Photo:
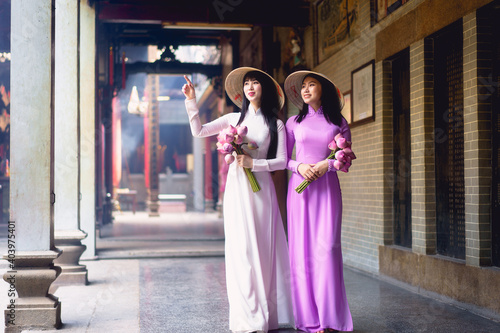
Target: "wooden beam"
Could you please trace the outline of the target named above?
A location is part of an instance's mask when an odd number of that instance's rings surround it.
[[[300,0],[276,0],[272,1],[260,0],[249,1],[239,0],[228,1],[224,0],[204,1],[179,1],[172,5],[165,1],[161,2],[153,1],[140,2],[123,0],[121,1],[101,1],[99,5],[99,12],[98,16],[101,21],[118,23],[123,22],[147,22],[151,23],[172,22],[183,22],[213,24],[229,24],[233,23],[250,24],[260,26],[304,26],[309,25],[309,2]]]
[[[184,45],[218,45],[222,34],[228,35],[228,32],[220,31],[213,31],[197,30],[193,31],[189,30],[162,29],[160,25],[126,24],[116,24],[108,23],[104,25],[108,28],[108,31],[112,32],[114,37],[121,45],[125,45],[129,44],[134,45]]]
[[[449,25],[457,20],[491,2],[493,0],[478,0],[474,1],[463,1],[459,2],[449,1],[427,1],[423,2],[414,9],[384,28],[376,36],[376,54],[375,61],[377,62],[385,59],[408,47],[413,43],[426,37]]]
[[[166,62],[164,61],[157,61],[153,63],[145,62],[137,62],[126,64],[126,71],[127,75],[139,73],[154,74],[176,74],[180,75],[184,74],[199,73],[206,75],[210,77],[221,75],[222,71],[222,65],[209,65],[197,63]]]

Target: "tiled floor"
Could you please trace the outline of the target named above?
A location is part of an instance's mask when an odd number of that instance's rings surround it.
[[[115,222],[101,230],[101,237],[97,242],[98,253],[102,260],[82,261],[88,268],[90,285],[60,287],[55,293],[61,302],[63,326],[58,332],[118,332],[219,333],[228,332],[228,305],[225,285],[223,223],[218,214],[180,213],[163,214],[158,218],[150,218],[144,213],[117,213]],[[428,332],[500,332],[500,323],[475,314],[467,310],[421,295],[387,282],[382,279],[345,267],[344,276],[355,332],[390,332],[399,333]],[[7,283],[0,283],[0,306],[5,309],[7,301]],[[6,262],[1,262],[0,267],[1,275],[7,270]],[[0,239],[0,248],[5,248],[6,240]],[[272,332],[295,332],[292,328]]]

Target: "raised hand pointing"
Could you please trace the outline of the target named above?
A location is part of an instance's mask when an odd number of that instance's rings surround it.
[[[194,99],[196,98],[195,94],[195,90],[193,85],[192,83],[186,75],[184,75],[184,77],[187,83],[183,85],[182,90],[183,94],[185,95],[186,99]]]

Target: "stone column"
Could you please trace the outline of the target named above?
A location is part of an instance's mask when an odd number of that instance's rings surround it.
[[[376,101],[376,108],[381,110],[382,117],[378,118],[382,121],[382,141],[392,142],[393,136],[393,121],[394,113],[393,109],[392,68],[392,62],[386,61],[382,61],[375,64],[375,71],[376,75],[375,84],[375,91],[380,91],[383,93],[377,94]],[[382,162],[384,173],[383,207],[382,232],[381,234],[384,245],[392,245],[394,242],[393,229],[394,225],[393,208],[393,189],[395,177],[394,166],[393,168],[394,158],[393,149],[384,149],[381,164]]]
[[[54,247],[53,198],[54,183],[53,164],[53,122],[52,93],[53,89],[52,46],[53,0],[12,0],[11,19],[11,51],[12,55],[11,70],[11,158],[9,244],[8,254],[4,258],[9,259],[10,270],[4,274],[4,280],[17,290],[17,298],[9,296],[8,307],[5,311],[6,332],[19,331],[23,329],[49,329],[58,328],[61,323],[60,313],[61,309],[59,300],[47,291],[61,270],[53,265],[53,260],[58,257],[59,251]]]
[[[159,201],[158,197],[159,193],[158,152],[160,131],[159,128],[159,104],[157,98],[159,90],[159,75],[149,75],[147,81],[147,89],[149,98],[148,117],[148,126],[149,172],[148,204],[149,210],[149,216],[159,216]]]
[[[491,32],[493,28],[483,13],[477,11],[464,16],[463,20],[464,40],[463,44],[464,108],[464,148],[465,168],[464,173],[466,186],[465,191],[465,206],[466,264],[473,266],[491,266],[491,222],[491,211],[492,205],[491,198],[492,176],[491,170],[492,152],[491,142],[492,112],[499,112],[493,110],[491,105],[493,96],[498,88],[493,86],[492,76],[491,45]]]
[[[212,169],[213,164],[212,161],[212,152],[211,147],[214,143],[211,141],[211,137],[207,137],[209,138],[205,138],[205,145],[204,174],[205,179],[204,184],[204,203],[206,211],[213,211],[214,202],[213,197],[213,185],[212,174],[213,176]]]
[[[62,272],[54,285],[75,284],[87,284],[87,268],[83,265],[79,265],[79,260],[86,247],[80,242],[88,235],[80,229],[80,163],[79,125],[79,90],[78,45],[79,41],[78,30],[79,1],[69,0],[56,0],[55,17],[55,90],[54,116],[55,122],[54,134],[55,140],[54,146],[55,150],[54,183],[55,195],[54,214],[55,236],[55,244],[62,252],[61,256],[53,262],[62,268]]]
[[[205,207],[204,204],[205,200],[204,193],[204,162],[203,149],[205,145],[205,138],[193,138],[193,144],[194,166],[193,176],[194,198],[194,207],[195,211],[203,212]]]
[[[411,182],[412,200],[411,204],[412,210],[412,249],[414,253],[428,255],[436,253],[436,217],[435,188],[435,140],[439,139],[434,131],[434,88],[433,65],[433,45],[431,40],[425,39],[410,45],[410,92],[411,96],[410,109],[411,135]]]
[[[95,134],[95,56],[96,52],[95,29],[95,10],[94,6],[90,6],[88,0],[80,0],[80,61],[79,65],[80,75],[80,172],[80,190],[81,194],[80,209],[80,227],[90,236],[81,241],[87,247],[81,258],[94,258],[96,255],[96,231],[95,198],[96,184],[95,175],[95,149],[96,151]]]

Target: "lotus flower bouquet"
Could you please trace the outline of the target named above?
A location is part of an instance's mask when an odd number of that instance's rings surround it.
[[[350,166],[353,160],[357,158],[351,148],[351,142],[346,140],[339,132],[335,137],[328,145],[328,147],[331,151],[327,159],[333,159],[334,163],[333,165],[336,170],[342,171],[347,173]],[[295,191],[300,194],[312,183],[306,180],[305,179],[299,186],[295,188]]]
[[[247,145],[248,149],[253,150],[259,148],[255,142],[243,142],[247,134],[248,130],[247,126],[235,126],[230,125],[230,126],[222,130],[217,137],[217,149],[221,154],[226,154],[225,159],[226,163],[230,164],[234,162],[235,158],[232,154],[234,150],[238,155],[243,155],[244,153],[242,146]],[[261,189],[253,173],[249,168],[243,168],[251,185],[253,192],[257,192]]]

